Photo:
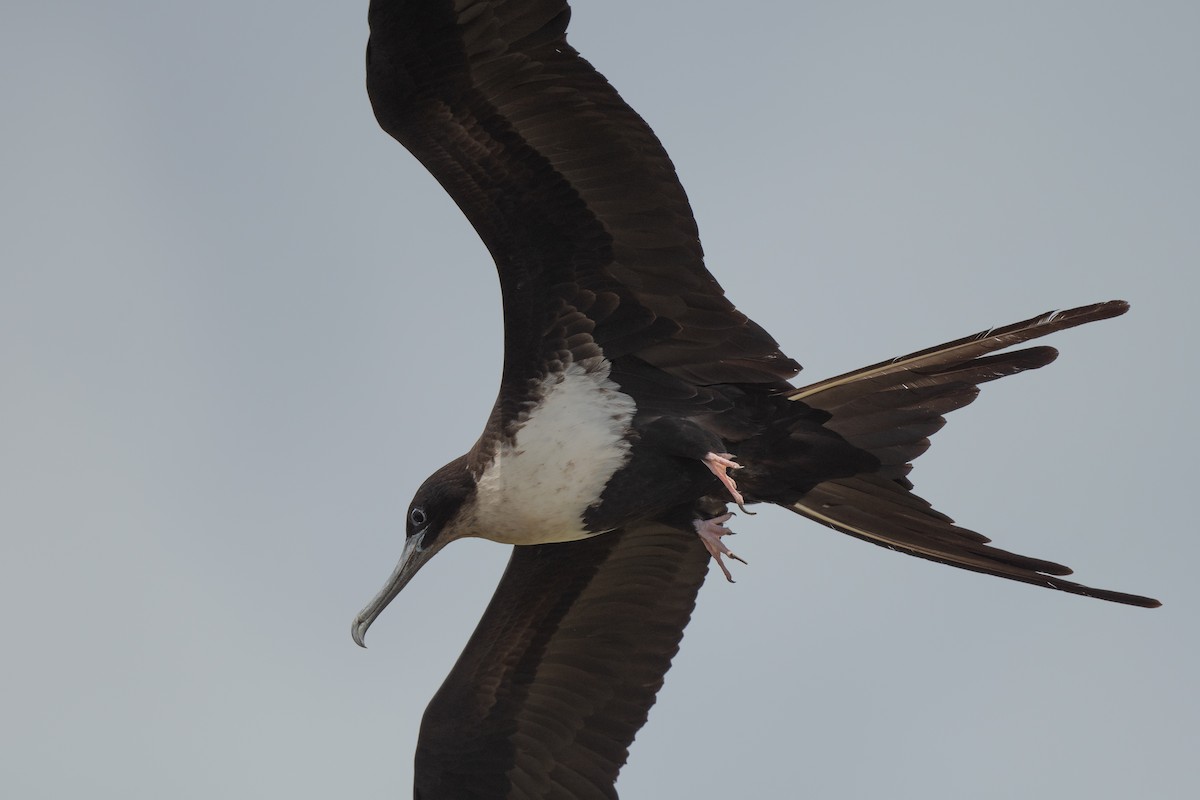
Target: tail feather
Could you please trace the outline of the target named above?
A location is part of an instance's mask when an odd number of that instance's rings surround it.
[[[840,388],[870,380],[892,376],[891,384],[898,386],[910,380],[920,383],[922,377],[935,379],[939,373],[964,367],[986,365],[981,356],[1072,327],[1125,314],[1129,307],[1126,301],[1110,301],[1063,311],[1055,311],[1003,327],[990,329],[964,338],[886,361],[788,392],[789,399],[802,401],[823,408],[830,403],[837,404]],[[852,389],[847,393],[852,399],[862,393]],[[996,377],[1012,373],[1001,371]]]
[[[951,566],[1066,592],[1129,605],[1151,608],[1161,606],[1160,601],[1147,597],[1092,587],[1060,579],[1072,571],[1064,565],[1020,555],[988,545],[986,538],[973,531],[954,525],[952,521],[894,482],[878,476],[861,476],[854,478],[833,480],[820,484],[792,506],[791,510],[836,530],[878,545]],[[926,505],[927,514],[914,513],[913,497]]]
[[[1130,307],[1123,301],[1111,301],[1064,311],[1050,312],[1018,323],[989,330],[792,390],[784,396],[832,415],[826,426],[854,445],[874,454],[881,462],[880,473],[912,489],[906,477],[913,461],[929,448],[928,437],[943,425],[945,414],[974,402],[982,383],[1050,364],[1057,356],[1056,349],[1043,345],[1002,354],[995,351],[1086,323],[1121,315]]]
[[[1072,571],[1060,564],[991,547],[986,537],[958,525],[914,493],[907,477],[912,461],[929,448],[929,437],[945,424],[944,415],[973,402],[982,383],[1046,365],[1056,358],[1057,350],[1041,345],[1003,354],[996,351],[1075,326],[1124,314],[1129,304],[1113,301],[1040,316],[977,334],[793,390],[784,396],[831,415],[823,425],[879,460],[879,469],[872,473],[822,481],[790,505],[790,509],[827,526],[872,543],[952,566],[1081,595],[1143,607],[1161,605],[1151,598],[1090,587],[1060,579]]]

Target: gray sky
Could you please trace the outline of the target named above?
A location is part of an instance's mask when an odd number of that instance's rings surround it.
[[[913,474],[922,496],[1005,547],[1071,564],[1082,582],[1161,597],[1166,607],[1150,612],[1035,589],[898,556],[779,512],[740,519],[738,584],[710,579],[663,693],[618,785],[624,797],[1187,798],[1198,796],[1196,519],[1184,509],[1195,490],[1196,271],[1200,249],[1200,7],[1191,2],[883,3],[578,0],[571,38],[662,136],[694,203],[711,267],[738,305],[773,332],[811,380],[1046,310],[1119,297],[1133,302],[1129,316],[1054,337],[1064,356],[1051,368],[989,385],[978,403],[956,414]],[[372,629],[369,652],[350,643],[349,620],[386,578],[401,548],[403,509],[424,476],[474,441],[493,399],[500,365],[498,292],[490,260],[465,220],[418,164],[376,127],[362,84],[366,3],[208,2],[15,3],[0,26],[0,398],[0,614],[7,645],[0,691],[0,782],[9,798],[384,798],[410,795],[412,753],[421,712],[469,635],[508,556],[508,547],[461,541],[438,556]]]

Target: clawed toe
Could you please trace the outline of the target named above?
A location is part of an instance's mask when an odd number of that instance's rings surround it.
[[[734,456],[729,453],[709,453],[704,457],[703,461],[708,468],[723,484],[740,510],[752,516],[755,512],[750,511],[745,507],[743,495],[738,491],[736,483],[727,471],[740,469],[744,466],[737,463]]]
[[[734,533],[723,524],[733,517],[732,511],[710,519],[698,519],[693,522],[696,531],[708,552],[717,563],[727,580],[734,583],[732,576],[722,557],[727,556],[741,563],[746,564],[745,560],[735,554],[722,542],[720,538]]]

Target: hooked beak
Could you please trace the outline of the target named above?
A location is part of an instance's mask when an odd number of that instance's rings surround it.
[[[434,554],[440,550],[443,543],[440,536],[430,547],[423,546],[427,531],[422,531],[406,538],[403,550],[397,566],[382,589],[356,617],[352,625],[352,637],[358,645],[365,648],[364,636],[371,625],[387,606],[400,592],[417,572]]]

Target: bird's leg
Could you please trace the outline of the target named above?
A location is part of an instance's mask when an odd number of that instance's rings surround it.
[[[733,533],[723,524],[734,516],[731,511],[719,516],[709,519],[698,519],[693,522],[696,532],[712,557],[716,562],[729,582],[734,583],[731,573],[724,562],[722,556],[726,555],[740,563],[747,564],[745,560],[735,554],[721,541],[721,537]]]
[[[729,453],[717,453],[709,452],[702,460],[709,469],[721,482],[729,492],[733,500],[742,512],[749,514],[755,514],[745,508],[743,495],[738,491],[736,483],[726,470],[740,469],[744,466],[739,464],[734,460],[735,456]]]

